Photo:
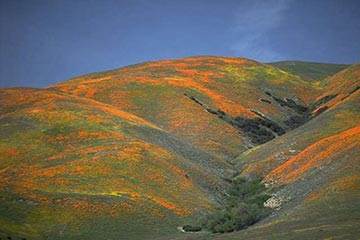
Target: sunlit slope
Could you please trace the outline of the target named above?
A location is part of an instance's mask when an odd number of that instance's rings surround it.
[[[341,71],[336,74],[321,81],[319,85],[324,89],[322,94],[317,98],[318,101],[326,98],[331,99],[326,103],[322,105],[328,108],[332,108],[341,103],[349,97],[356,92],[360,90],[360,64],[356,64],[349,67]]]
[[[349,65],[343,64],[318,63],[314,62],[292,61],[279,61],[281,62],[268,63],[271,65],[281,69],[287,72],[297,75],[306,80],[310,80],[312,81],[316,80],[320,80],[333,75],[338,72],[350,66]]]
[[[275,210],[271,216],[245,230],[228,234],[188,236],[185,238],[198,240],[213,239],[229,240],[234,239],[357,239],[360,235],[360,209],[359,205],[360,197],[360,91],[355,90],[360,82],[359,73],[360,69],[357,64],[347,69],[326,80],[327,84],[323,88],[323,96],[338,94],[332,100],[323,102],[319,107],[326,107],[324,112],[304,125],[267,143],[246,151],[237,158],[238,167],[241,176],[250,177],[261,176],[274,195],[269,203]],[[339,88],[335,87],[337,81]]]
[[[176,231],[176,225],[179,219],[195,214],[198,210],[210,208],[222,183],[220,177],[228,167],[226,163],[207,154],[175,138],[148,121],[108,105],[91,100],[56,92],[51,90],[29,89],[0,89],[0,233],[4,232],[13,237],[26,237],[30,239],[46,238],[51,239],[83,239],[90,237],[97,239],[115,239],[120,238],[141,239],[145,236],[159,235],[160,227],[163,234]],[[171,231],[163,227],[171,224]]]
[[[336,93],[340,97],[324,104],[328,106],[327,110],[317,117],[299,128],[263,145],[242,154],[238,159],[242,176],[259,176],[264,177],[264,181],[274,188],[276,193],[276,201],[281,202],[281,208],[278,212],[263,223],[238,235],[236,239],[255,238],[264,239],[269,234],[275,238],[290,239],[316,239],[330,237],[337,239],[351,239],[360,235],[359,228],[360,209],[358,203],[360,199],[360,187],[359,183],[360,167],[360,92],[354,89],[360,82],[359,74],[360,70],[359,66],[352,66],[331,78],[326,94]],[[331,88],[335,81],[339,81],[338,88]]]
[[[298,154],[300,150],[302,150],[320,140],[356,126],[360,123],[359,95],[360,75],[360,65],[354,65],[340,72],[327,80],[323,87],[323,94],[316,100],[329,96],[333,96],[331,99],[324,102],[318,106],[317,112],[319,108],[324,108],[323,113],[318,116],[299,128],[264,145],[250,150],[240,155],[239,159],[244,160],[239,162],[247,165],[243,169],[244,173],[265,175],[271,169],[278,164],[287,160],[290,156]]]
[[[293,97],[308,103],[316,94],[318,89],[310,83],[302,80],[298,77],[274,67],[246,59],[238,58],[206,57],[193,57],[176,60],[169,60],[139,64],[107,72],[86,75],[55,85],[56,89],[79,96],[95,99],[139,116],[184,139],[207,151],[217,154],[223,157],[233,157],[244,150],[244,145],[241,138],[235,129],[216,117],[210,114],[187,96],[192,96],[213,109],[219,109],[233,116],[254,117],[253,109],[277,120],[284,120],[288,113],[275,104],[270,104],[261,100],[270,98],[264,91],[268,91],[280,97]]]

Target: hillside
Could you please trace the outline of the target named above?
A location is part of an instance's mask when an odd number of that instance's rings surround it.
[[[359,223],[360,209],[357,203],[360,199],[359,175],[360,147],[360,94],[358,90],[360,66],[356,65],[340,72],[327,80],[328,84],[325,88],[325,96],[336,94],[338,96],[323,105],[328,107],[321,115],[289,133],[274,140],[242,154],[237,159],[242,176],[262,176],[269,187],[275,189],[272,200],[275,207],[280,208],[270,217],[256,226],[245,231],[214,238],[215,239],[266,239],[269,235],[276,239],[355,239],[359,234]],[[336,90],[333,86],[339,82],[343,83]]]
[[[0,89],[0,237],[35,239],[226,239],[269,239],[267,237],[297,239],[322,238],[349,239],[357,234],[360,211],[356,203],[360,200],[358,159],[360,128],[359,98],[360,66],[354,65],[338,72],[341,66],[320,70],[322,81],[314,81],[299,72],[242,58],[204,56],[144,63],[104,72],[85,75],[42,89],[21,88]],[[248,229],[230,234],[210,235],[206,233],[181,233],[177,227],[195,220],[199,215],[221,205],[230,179],[238,176],[249,178],[261,176],[274,195],[271,200],[282,205],[272,215]]]
[[[237,58],[203,57],[194,57],[175,60],[168,60],[135,65],[108,72],[86,75],[56,85],[52,88],[72,94],[89,98],[106,103],[139,116],[207,151],[211,152],[225,158],[232,158],[244,150],[243,138],[239,137],[236,130],[217,118],[202,110],[211,109],[215,112],[219,110],[233,117],[253,118],[257,116],[253,110],[277,121],[284,121],[292,114],[292,110],[280,108],[271,102],[266,92],[269,92],[281,98],[285,97],[293,99],[301,104],[311,101],[318,91],[317,87],[293,75],[273,67],[245,59]],[[282,128],[289,128],[284,123]]]
[[[331,76],[340,71],[350,66],[349,65],[343,64],[320,63],[313,62],[293,61],[282,61],[278,62],[274,62],[269,64],[292,74],[297,75],[306,80],[310,80],[312,81],[317,80],[321,80],[327,77]]]
[[[108,105],[91,100],[65,94],[50,90],[32,89],[6,89],[0,91],[1,107],[1,173],[1,230],[16,236],[27,236],[31,239],[45,238],[58,239],[75,239],[96,234],[100,237],[105,229],[116,236],[127,230],[130,239],[132,231],[142,237],[138,229],[140,225],[149,227],[146,234],[161,219],[169,220],[190,215],[201,209],[206,209],[213,205],[216,190],[222,183],[220,177],[227,165],[224,161],[203,152],[170,135],[146,120]],[[145,224],[152,219],[155,224]],[[111,232],[115,227],[121,232]]]
[[[285,201],[283,209],[272,220],[273,224],[263,225],[263,231],[273,231],[277,228],[288,229],[277,236],[292,239],[294,232],[298,233],[297,238],[324,238],[331,237],[335,239],[351,239],[360,234],[358,233],[360,210],[356,203],[360,200],[359,176],[360,136],[360,94],[358,90],[360,66],[356,65],[337,74],[329,79],[329,85],[326,89],[326,96],[337,94],[334,99],[324,105],[328,107],[326,111],[317,118],[290,133],[264,145],[255,151],[242,154],[238,160],[245,164],[241,174],[259,174],[265,177],[265,181],[279,189],[275,196]],[[336,84],[338,88],[332,88]]]

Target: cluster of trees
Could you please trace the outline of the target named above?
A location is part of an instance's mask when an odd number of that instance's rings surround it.
[[[266,193],[266,189],[263,183],[261,183],[260,179],[252,180],[247,180],[243,178],[238,178],[233,181],[229,190],[223,206],[212,213],[203,217],[200,221],[201,228],[199,227],[186,227],[190,230],[197,230],[206,229],[214,233],[222,233],[236,231],[243,229],[255,223],[269,214],[269,209],[264,207],[264,202],[268,200],[271,196]]]

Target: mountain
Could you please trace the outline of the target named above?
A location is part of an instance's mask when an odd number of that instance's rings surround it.
[[[303,67],[292,70],[243,58],[230,58],[210,56],[203,56],[143,63],[104,72],[85,75],[59,83],[44,89],[18,88],[0,89],[0,237],[35,239],[236,239],[298,238],[352,237],[357,235],[359,211],[357,204],[359,193],[359,171],[358,167],[360,114],[359,103],[360,65],[346,66],[316,65],[318,73],[308,78],[305,73],[314,65],[303,71]],[[273,214],[248,229],[228,234],[212,235],[207,233],[183,234],[176,227],[196,221],[198,216],[221,205],[231,180],[239,176],[247,178],[261,177],[273,194],[271,199],[280,206]]]

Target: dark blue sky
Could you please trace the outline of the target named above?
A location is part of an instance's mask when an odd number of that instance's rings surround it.
[[[360,0],[354,0],[216,0],[162,0],[75,0],[0,0],[0,87],[21,86],[43,87],[81,74],[109,69],[149,60],[183,57],[193,55],[209,55],[242,56],[262,61],[274,61],[291,59],[323,62],[350,63],[360,62]]]

